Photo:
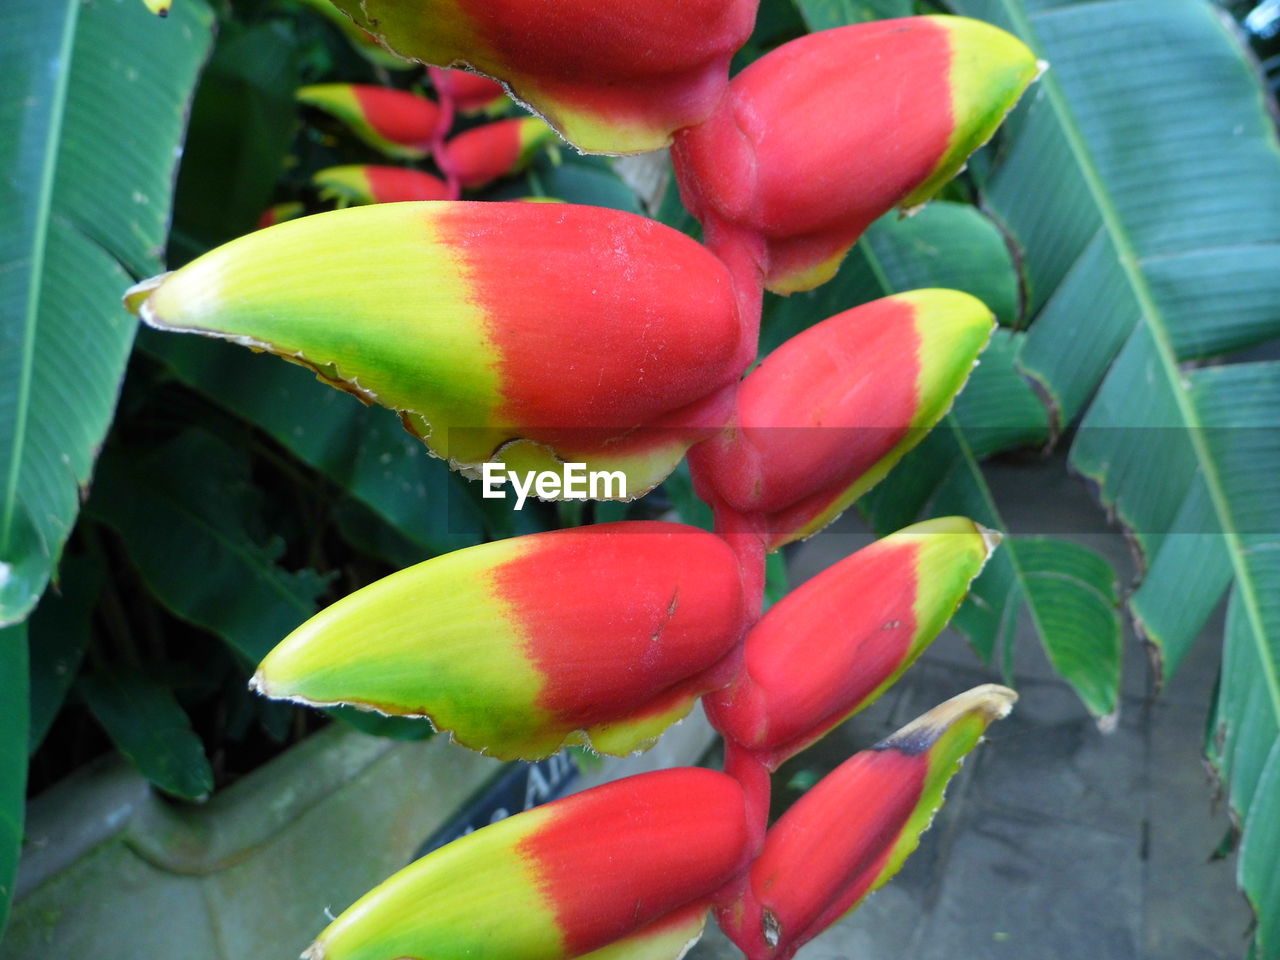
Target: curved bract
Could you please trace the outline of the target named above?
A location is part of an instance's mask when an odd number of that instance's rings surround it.
[[[763,850],[751,867],[749,889],[742,901],[720,912],[721,922],[732,939],[751,957],[760,960],[788,960],[802,946],[856,906],[898,872],[941,805],[945,788],[966,754],[976,746],[990,722],[1007,716],[1018,696],[1010,689],[984,684],[941,704],[867,751],[860,752],[832,771],[795,803],[768,831]]]
[[[553,466],[555,457],[626,475],[625,498],[640,496],[666,476],[691,444],[724,422],[727,387],[741,374],[740,327],[728,273],[714,256],[686,236],[645,218],[618,211],[561,204],[426,202],[357,207],[295,220],[237,239],[173,272],[133,287],[125,302],[152,327],[228,339],[306,365],[331,385],[400,412],[405,425],[439,455],[466,469],[497,457],[526,466]]]
[[[374,85],[331,83],[302,87],[296,93],[296,99],[302,103],[330,114],[339,120],[368,145],[390,156],[411,159],[420,159],[429,155],[441,116],[439,107],[432,101],[409,92]]]
[[[728,95],[708,122],[680,134],[674,153],[685,203],[713,235],[734,234],[758,251],[767,287],[781,294],[810,289],[833,277],[841,259],[870,223],[896,206],[911,208],[927,201],[991,135],[1039,70],[1034,54],[1014,36],[980,21],[942,15],[865,23],[815,33],[787,43],[752,64],[731,82]]]
[[[435,82],[447,84],[457,110],[464,115],[471,115],[490,112],[501,109],[510,102],[502,85],[493,79],[463,70],[434,70],[432,75]]]
[[[442,149],[446,155],[442,160],[459,180],[463,188],[476,189],[502,177],[515,174],[528,165],[540,147],[555,139],[554,131],[538,117],[521,117],[487,123],[464,132],[447,141]]]
[[[464,549],[395,573],[346,597],[303,624],[264,659],[254,679],[255,688],[268,696],[316,704],[346,703],[391,714],[426,716],[464,745],[506,759],[547,757],[568,741],[620,756],[650,746],[671,723],[687,715],[697,697],[728,682],[747,617],[737,559],[724,541],[710,533],[675,523],[621,522],[532,535]]]
[[[771,353],[741,384],[735,428],[694,450],[707,498],[741,513],[759,516],[770,550],[818,532],[878,481],[948,410],[994,329],[994,317],[986,306],[969,294],[948,290],[919,290],[878,300],[831,317],[798,334]]]
[[[407,168],[376,165],[344,165],[322,169],[311,177],[321,199],[335,201],[340,205],[351,205],[448,199],[449,193],[448,184],[432,174]]]
[[[729,60],[751,33],[758,0],[633,0],[624,4],[602,4],[593,0],[337,0],[337,5],[396,53],[438,66],[464,64],[503,83],[578,148],[591,153],[637,153],[667,146],[675,131],[703,121],[713,110],[727,83]]]
[[[741,787],[727,775],[703,769],[681,768],[629,777],[519,814],[465,836],[411,864],[365,895],[326,928],[303,956],[309,960],[460,960],[481,957],[491,960],[566,960],[587,955],[604,958],[676,958],[698,934],[711,896],[742,872],[749,852]]]
[[[958,516],[919,522],[863,548],[809,580],[773,606],[745,637],[744,668],[727,688],[707,699],[708,713],[717,729],[758,755],[771,770],[871,703],[902,674],[944,628],[1000,539],[998,535]]]

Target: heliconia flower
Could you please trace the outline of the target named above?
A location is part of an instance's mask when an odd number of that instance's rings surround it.
[[[949,409],[994,329],[994,315],[980,300],[956,290],[926,289],[895,295],[845,311],[806,329],[771,353],[741,384],[735,428],[695,449],[692,461],[703,498],[741,513],[760,515],[768,549],[812,535],[830,522],[879,480]]]
[[[339,29],[346,37],[356,51],[369,62],[386,69],[404,70],[417,68],[417,64],[404,58],[399,57],[382,47],[372,33],[358,26],[328,0],[294,0],[319,14]]]
[[[769,610],[745,639],[744,668],[727,688],[707,698],[708,715],[719,732],[754,752],[770,771],[872,702],[913,663],[945,626],[999,541],[999,535],[961,517],[949,517],[917,523],[859,550],[798,587]]]
[[[150,326],[231,340],[310,367],[327,383],[399,412],[406,427],[459,469],[500,458],[511,464],[554,466],[553,457],[587,464],[589,471],[623,471],[626,499],[640,496],[667,476],[690,445],[722,425],[744,363],[739,319],[727,270],[707,249],[674,229],[626,212],[577,205],[447,201],[363,206],[302,218],[239,238],[166,275],[143,282],[129,291],[125,303]]]
[[[424,172],[407,168],[373,165],[342,165],[321,170],[312,175],[312,181],[322,199],[336,201],[343,206],[350,205],[427,200],[444,200],[450,198],[447,184],[439,178]]]
[[[445,70],[447,79],[457,110],[464,115],[473,115],[483,113],[490,113],[505,107],[510,101],[503,86],[498,82],[487,77],[464,70]]]
[[[440,117],[439,108],[433,101],[409,92],[374,85],[331,83],[301,87],[296,94],[296,99],[303,104],[325,111],[339,120],[368,145],[390,156],[412,159],[420,159],[430,154]]]
[[[273,225],[300,217],[305,214],[305,207],[303,203],[295,201],[290,201],[273,205],[264,211],[257,222],[257,228],[262,229]]]
[[[151,13],[160,17],[167,17],[172,5],[172,0],[143,0],[144,4]]]
[[[909,209],[924,203],[961,169],[968,156],[989,138],[1040,69],[1033,53],[1015,37],[981,21],[945,16],[925,16],[865,23],[814,33],[780,46],[734,77],[724,100],[709,121],[680,134],[673,154],[685,203],[720,243],[728,236],[755,249],[768,288],[782,294],[812,288],[832,277],[844,255],[870,223],[897,205]]]
[[[743,873],[749,853],[741,787],[728,776],[705,769],[680,768],[628,777],[518,814],[463,837],[411,864],[362,897],[323,931],[305,954],[303,960],[386,960],[481,957],[491,960],[568,960],[584,956],[597,960],[676,960],[700,934],[711,896]]]
[[[458,178],[462,188],[476,189],[492,181],[521,171],[530,163],[540,147],[556,139],[555,132],[538,117],[522,117],[488,123],[463,132],[445,143],[443,150],[448,156],[441,159]]]
[[[638,153],[666,147],[674,131],[701,122],[710,114],[726,88],[730,58],[751,34],[758,0],[632,0],[624,4],[604,4],[591,0],[363,0],[338,0],[337,4],[396,53],[438,66],[468,65],[481,74],[496,78],[580,149],[596,153]]]
[[[301,625],[263,660],[253,681],[256,689],[270,697],[321,705],[344,703],[397,715],[426,716],[464,745],[505,759],[546,757],[568,742],[586,744],[601,752],[622,755],[650,746],[669,725],[687,714],[698,696],[729,682],[747,615],[736,556],[721,538],[693,527],[663,522],[620,522],[535,534],[463,549],[408,568],[358,590]]]
[[[749,887],[741,900],[719,911],[721,926],[751,960],[787,960],[802,946],[855,907],[899,871],[941,805],[946,785],[991,722],[1007,715],[1017,698],[1012,689],[986,684],[966,692],[933,709],[872,748],[856,754],[812,787],[768,831],[762,852],[749,870]]]

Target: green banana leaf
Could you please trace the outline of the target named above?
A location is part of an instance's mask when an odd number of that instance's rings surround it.
[[[166,21],[154,17],[136,0],[7,0],[0,10],[0,58],[6,78],[0,100],[0,289],[0,585],[0,625],[20,624],[30,613],[51,578],[90,479],[94,457],[110,421],[136,325],[119,304],[120,293],[137,277],[157,273],[167,230],[173,179],[191,90],[210,43],[213,16],[202,0],[184,0]],[[0,929],[6,913],[21,834],[28,714],[25,626],[0,634],[5,703],[0,725],[0,875]]]
[[[121,293],[135,278],[161,271],[174,172],[193,83],[209,46],[212,16],[201,0],[179,4],[170,18],[159,21],[135,0],[97,2],[12,0],[0,12],[0,57],[7,79],[0,110],[0,209],[5,210],[6,226],[0,233],[0,302],[6,349],[0,352],[0,487],[0,624],[18,623],[31,611],[51,576],[89,480],[94,454],[109,423],[136,325],[120,304]]]
[[[1254,950],[1259,958],[1280,958],[1280,674],[1280,366],[1269,360],[1223,364],[1220,358],[1280,336],[1280,150],[1261,78],[1225,12],[1203,0],[952,0],[956,12],[989,20],[1018,34],[1051,65],[1036,94],[1015,117],[985,183],[984,200],[1021,247],[1032,316],[1016,363],[1035,381],[1056,427],[1080,424],[1070,452],[1071,465],[1096,483],[1102,501],[1131,532],[1145,562],[1145,577],[1129,608],[1166,676],[1174,671],[1224,593],[1230,595],[1222,674],[1209,745],[1243,829],[1239,879],[1258,916]]]

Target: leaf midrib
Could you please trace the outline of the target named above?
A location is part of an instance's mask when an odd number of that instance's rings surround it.
[[[69,89],[74,36],[80,8],[80,0],[65,0],[65,15],[57,62],[57,73],[50,104],[51,115],[44,147],[43,162],[38,188],[30,264],[30,277],[23,326],[21,363],[17,384],[11,456],[0,525],[0,548],[8,555],[20,480],[34,364],[34,344],[40,304],[55,180],[60,152],[59,148]]]
[[[1161,365],[1181,417],[1190,428],[1191,442],[1228,546],[1237,585],[1247,612],[1260,661],[1263,665],[1274,714],[1280,723],[1280,676],[1272,659],[1254,581],[1244,558],[1244,548],[1233,522],[1230,508],[1217,467],[1207,448],[1199,416],[1191,399],[1180,385],[1180,375],[1172,340],[1165,321],[1140,266],[1141,262],[1109,192],[1104,184],[1064,95],[1051,68],[1041,79],[1049,104],[1060,124],[1072,155],[1099,210],[1104,226],[1112,240],[1118,259],[1141,310],[1141,322],[1147,326],[1155,342]],[[1015,0],[999,0],[1015,27],[1038,53],[1042,52],[1031,19]],[[1098,6],[1115,0],[1093,0],[1083,5]]]

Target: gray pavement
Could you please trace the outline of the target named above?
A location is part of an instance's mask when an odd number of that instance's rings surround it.
[[[1126,638],[1126,675],[1120,719],[1111,733],[1102,734],[1068,687],[1056,678],[1033,633],[1023,623],[1014,672],[1021,700],[1011,717],[995,726],[950,787],[947,803],[900,875],[853,914],[800,952],[800,960],[1232,960],[1243,957],[1251,915],[1234,882],[1234,858],[1212,859],[1230,826],[1199,753],[1222,643],[1220,619],[1214,622],[1158,699],[1150,698],[1151,679],[1144,652],[1130,633]],[[958,634],[947,632],[883,699],[778,771],[776,801],[798,796],[802,785],[926,709],[976,684],[1001,680],[997,671],[982,664]],[[1126,585],[1134,567],[1123,537],[1107,530],[1104,519],[1081,486],[1064,475],[1060,461],[996,466],[992,485],[1003,492],[1006,518],[1013,531],[1050,533],[1078,540],[1109,556]],[[832,530],[801,546],[790,558],[793,583],[801,582],[871,539],[859,518],[846,516]],[[689,960],[719,960],[739,955],[718,931],[710,930]]]

